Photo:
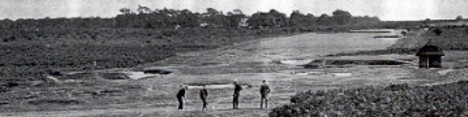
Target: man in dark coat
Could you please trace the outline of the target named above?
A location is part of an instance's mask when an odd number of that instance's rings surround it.
[[[179,104],[178,108],[179,110],[183,110],[184,100],[186,98],[185,94],[186,96],[186,90],[189,88],[186,86],[182,86],[182,88],[178,91],[177,96],[177,97]]]
[[[267,85],[266,80],[263,80],[263,83],[260,88],[261,99],[261,103],[260,107],[263,108],[263,103],[265,103],[265,108],[267,108],[268,98],[268,94],[270,93],[270,89],[268,83]]]
[[[233,102],[233,109],[238,109],[239,101],[240,91],[242,90],[242,86],[235,81],[234,83],[235,89],[234,87]]]
[[[207,104],[208,106],[207,100],[208,92],[205,86],[205,84],[203,84],[203,89],[200,90],[200,97],[202,100],[203,104],[202,111],[207,110]]]

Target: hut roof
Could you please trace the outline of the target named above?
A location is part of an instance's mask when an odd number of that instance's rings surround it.
[[[428,43],[421,48],[420,48],[416,54],[416,56],[443,56],[445,55],[441,49],[437,46],[429,42]]]

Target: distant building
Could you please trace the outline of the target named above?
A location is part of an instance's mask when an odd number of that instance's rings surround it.
[[[441,49],[430,42],[428,42],[428,43],[421,48],[420,48],[416,54],[419,58],[419,67],[422,68],[438,68],[442,67],[442,56],[444,56],[445,55]]]
[[[240,27],[245,27],[249,26],[247,22],[249,18],[242,18],[238,25]]]

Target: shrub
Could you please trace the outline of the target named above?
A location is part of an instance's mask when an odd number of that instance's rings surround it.
[[[440,28],[437,28],[432,31],[438,36],[443,32]]]

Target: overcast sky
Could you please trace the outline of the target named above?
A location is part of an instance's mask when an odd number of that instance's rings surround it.
[[[240,9],[246,14],[251,14],[258,11],[266,12],[272,9],[276,9],[281,12],[289,14],[294,10],[298,10],[304,13],[311,13],[317,17],[323,13],[330,14],[335,10],[340,9],[348,11],[354,15],[362,16],[366,15],[371,16],[377,16],[382,20],[421,20],[426,18],[435,19],[455,19],[459,14],[468,19],[468,0],[0,0],[0,19],[8,18],[11,19],[25,18],[64,17],[113,17],[119,14],[119,8],[131,8],[134,12],[139,5],[146,6],[152,9],[161,9],[165,7],[171,9],[187,9],[198,12],[205,12],[207,8],[214,8],[225,13],[234,9]]]

